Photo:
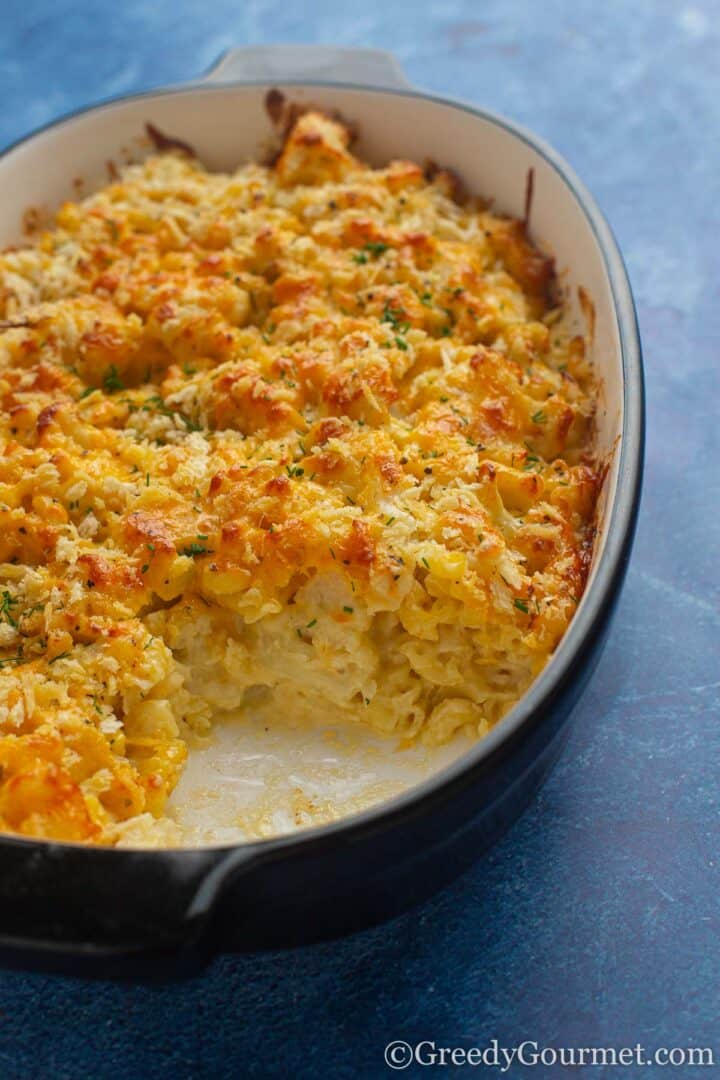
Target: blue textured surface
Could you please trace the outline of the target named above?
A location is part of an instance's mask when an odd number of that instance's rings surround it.
[[[718,830],[720,471],[718,344],[720,337],[720,171],[716,154],[720,111],[720,7],[714,2],[561,3],[449,0],[441,5],[372,0],[351,4],[160,0],[82,3],[5,0],[0,38],[0,145],[69,109],[103,97],[197,75],[227,46],[268,41],[321,41],[392,48],[417,84],[484,103],[536,129],[567,157],[597,196],[618,236],[634,285],[645,349],[649,403],[649,435],[645,495],[632,566],[609,645],[577,714],[573,737],[562,762],[533,806],[492,854],[440,897],[393,923],[336,944],[252,958],[225,957],[191,983],[150,989],[0,972],[0,1075],[7,1077],[278,1075],[382,1076],[382,1047],[392,1038],[431,1039],[448,1046],[536,1040],[548,1045],[714,1046],[720,1059]],[[617,1075],[714,1075],[716,1070],[650,1069]],[[582,1075],[611,1075],[600,1067]]]

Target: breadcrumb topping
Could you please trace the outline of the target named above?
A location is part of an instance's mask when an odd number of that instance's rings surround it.
[[[51,230],[0,256],[0,829],[29,836],[112,844],[128,836],[158,843],[178,842],[162,809],[185,761],[189,733],[207,731],[217,711],[251,708],[274,722],[358,722],[390,735],[439,743],[459,731],[482,735],[517,701],[554,651],[582,595],[591,553],[598,472],[591,450],[594,388],[584,340],[566,331],[551,259],[533,247],[523,222],[499,216],[478,200],[462,200],[453,174],[400,160],[374,170],[352,156],[346,127],[312,111],[298,118],[274,166],[244,165],[231,175],[212,174],[182,152],[153,155],[83,202],[63,205]]]

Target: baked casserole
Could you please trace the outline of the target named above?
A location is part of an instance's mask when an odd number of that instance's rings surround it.
[[[252,711],[268,724],[363,725],[400,742],[442,743],[460,732],[479,738],[518,700],[547,661],[573,616],[588,573],[600,471],[591,452],[595,391],[584,339],[565,320],[552,260],[531,245],[525,222],[500,216],[485,203],[465,197],[451,172],[403,161],[372,169],[351,155],[349,129],[339,121],[312,111],[298,117],[273,165],[246,164],[231,175],[211,174],[183,151],[160,153],[127,168],[99,193],[61,208],[51,229],[0,255],[0,385],[2,417],[0,481],[0,829],[25,836],[104,844],[175,844],[182,839],[164,808],[195,736],[207,735],[216,716]]]

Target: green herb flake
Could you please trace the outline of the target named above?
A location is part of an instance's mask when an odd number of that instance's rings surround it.
[[[193,558],[201,555],[212,554],[212,552],[206,545],[198,543],[194,541],[188,545],[184,546],[181,551],[181,554]]]
[[[120,377],[116,366],[114,364],[109,367],[102,380],[103,387],[108,394],[111,394],[126,389],[125,385]]]
[[[51,665],[58,661],[70,656],[70,649],[57,655],[48,660],[48,665]]]
[[[0,617],[6,620],[12,627],[17,628],[18,624],[10,610],[17,605],[19,601],[10,594],[9,590],[3,590],[1,595],[0,610]]]
[[[536,424],[543,424],[547,422],[547,415],[541,408],[531,416],[531,421]]]
[[[400,319],[404,313],[403,308],[394,308],[386,301],[380,321],[383,323],[389,323],[395,331],[402,331]]]
[[[515,607],[519,610],[525,614],[528,614],[528,606],[527,602],[520,599],[516,597],[513,602]]]
[[[343,611],[350,614],[354,613],[354,608],[350,606],[344,605],[343,607]]]
[[[363,245],[363,251],[368,252],[377,258],[388,250],[389,246],[388,244],[381,242],[368,242]]]
[[[13,656],[0,659],[0,669],[6,665],[11,664],[20,663],[24,662],[25,658],[22,653],[23,652],[19,652]]]

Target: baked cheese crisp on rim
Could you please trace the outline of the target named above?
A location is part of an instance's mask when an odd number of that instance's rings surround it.
[[[273,166],[244,165],[231,175],[211,174],[186,153],[162,153],[130,167],[96,195],[61,207],[53,228],[0,255],[0,829],[30,837],[97,843],[178,843],[178,827],[163,813],[195,735],[207,734],[221,713],[250,711],[270,725],[361,725],[389,736],[388,753],[414,740],[438,745],[460,732],[479,738],[515,704],[548,660],[573,616],[588,573],[600,471],[591,451],[595,390],[583,338],[566,329],[552,261],[532,246],[524,222],[499,216],[478,200],[464,199],[452,173],[403,161],[373,170],[351,155],[349,129],[318,112],[298,118]]]

